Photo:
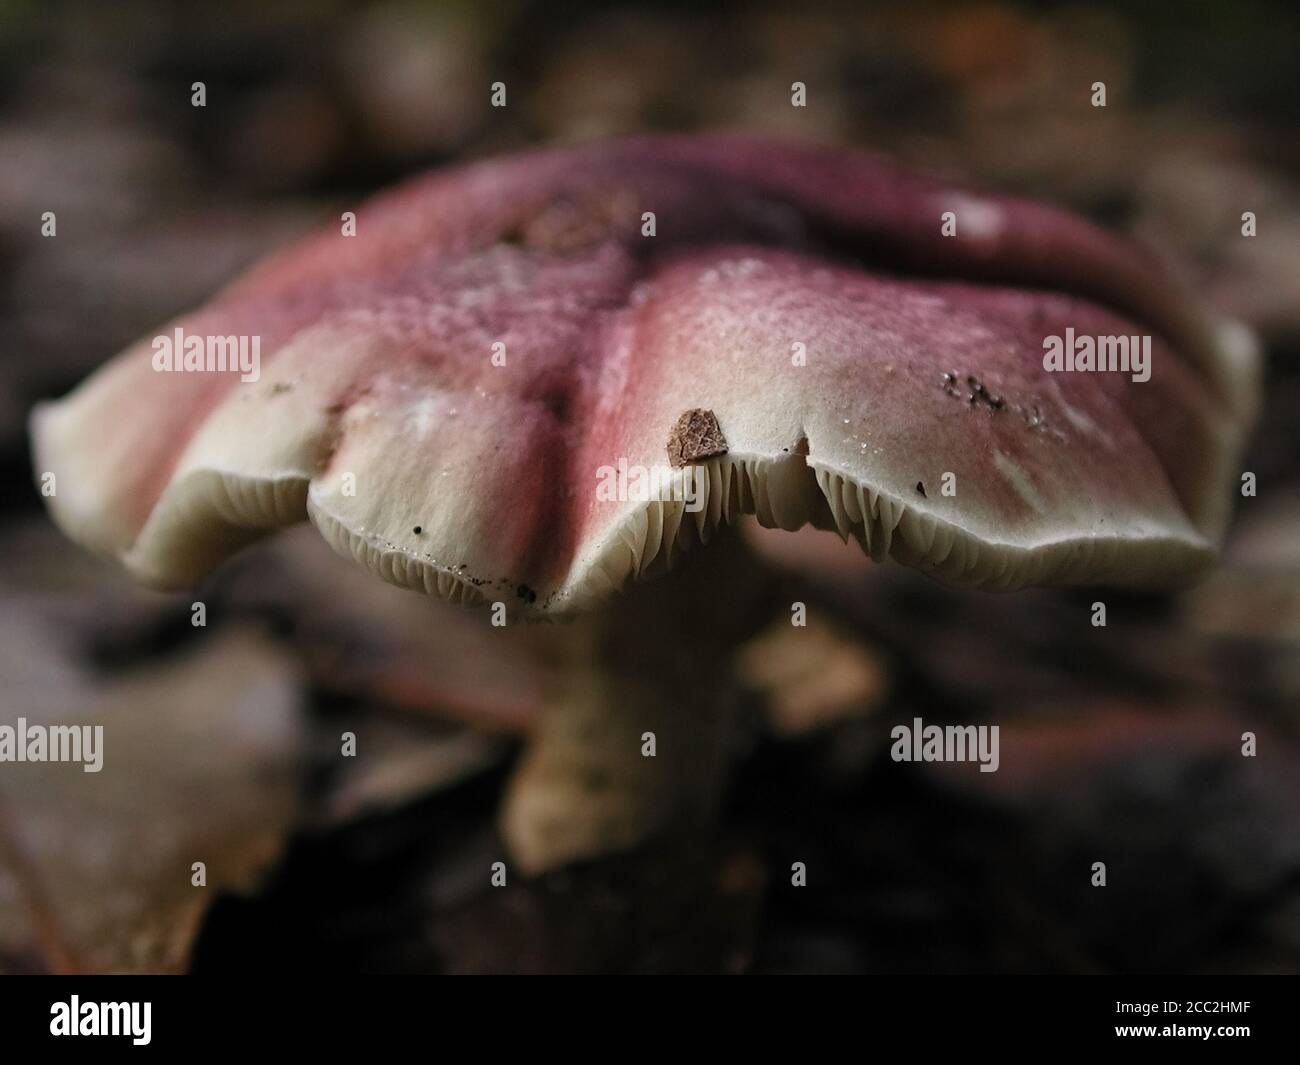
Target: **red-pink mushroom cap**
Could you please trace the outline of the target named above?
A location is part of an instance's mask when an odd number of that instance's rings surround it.
[[[618,588],[629,578],[668,566],[677,552],[743,512],[786,530],[813,523],[949,581],[1001,589],[1036,583],[1157,583],[1177,579],[1211,559],[1226,523],[1234,465],[1253,414],[1257,362],[1251,347],[1202,317],[1145,251],[1056,209],[903,174],[866,154],[725,137],[670,137],[552,150],[461,167],[418,179],[357,209],[354,237],[333,226],[255,268],[201,309],[163,328],[159,336],[258,338],[261,373],[157,370],[155,337],[137,342],[63,400],[33,415],[36,472],[56,475],[51,510],[67,533],[157,585],[186,585],[259,534],[309,517],[334,547],[390,582],[461,600],[510,598],[528,613],[564,613]],[[1044,338],[1150,336],[1149,380],[1126,373],[1044,369]]]

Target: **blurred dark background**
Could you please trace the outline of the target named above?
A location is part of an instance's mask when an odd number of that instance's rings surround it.
[[[714,11],[690,3],[0,3],[0,720],[114,721],[112,771],[89,777],[58,767],[0,765],[0,972],[311,969],[382,971],[1300,971],[1300,92],[1300,8],[1291,3],[757,4]],[[32,403],[64,392],[127,343],[203,300],[257,257],[420,168],[526,147],[637,131],[741,128],[884,151],[911,165],[1062,203],[1153,244],[1207,304],[1255,329],[1268,356],[1264,414],[1243,468],[1258,475],[1258,496],[1242,500],[1222,566],[1195,588],[1166,597],[1108,594],[1110,625],[1087,625],[1089,594],[1037,591],[1009,597],[950,592],[896,566],[872,567],[819,535],[769,545],[816,619],[797,644],[776,624],[741,656],[750,697],[734,795],[720,830],[668,855],[655,847],[494,890],[485,870],[503,855],[492,824],[499,788],[537,706],[548,663],[486,634],[479,619],[371,582],[301,528],[236,558],[192,597],[149,594],[67,543],[46,519],[33,486],[24,425]],[[917,716],[1002,725],[1002,770],[896,765],[887,756],[889,727]],[[366,756],[340,766],[340,731],[355,730]],[[192,861],[208,863],[209,888],[190,887]],[[1091,862],[1108,862],[1108,887],[1090,887]],[[192,599],[208,603],[207,627],[189,625]],[[790,886],[793,861],[808,863],[808,887]],[[790,107],[791,82],[807,84],[807,108]],[[508,107],[488,106],[494,81],[507,84]],[[1241,757],[1242,732],[1258,734],[1259,756]],[[1258,236],[1240,235],[1244,210],[1257,212]],[[44,211],[56,212],[57,238],[41,237]],[[1090,106],[1095,81],[1107,84],[1107,108]],[[190,106],[195,81],[205,83],[206,107]]]

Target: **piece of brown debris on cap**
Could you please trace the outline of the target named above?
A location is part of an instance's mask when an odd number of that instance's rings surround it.
[[[667,444],[667,453],[671,467],[677,468],[726,453],[728,446],[715,414],[710,410],[696,408],[685,411],[678,419],[669,436]]]

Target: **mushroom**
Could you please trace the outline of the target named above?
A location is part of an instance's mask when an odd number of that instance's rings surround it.
[[[1203,318],[1144,250],[1046,205],[965,191],[854,152],[717,136],[652,138],[531,153],[423,176],[359,208],[354,237],[330,228],[256,267],[201,309],[126,350],[64,400],[40,407],[33,416],[36,473],[56,475],[50,509],[65,532],[157,586],[186,586],[254,538],[307,517],[334,548],[388,582],[464,603],[489,603],[508,620],[567,619],[540,635],[566,668],[508,790],[501,826],[512,856],[530,872],[639,842],[654,832],[707,819],[719,802],[729,748],[730,660],[738,642],[768,616],[772,592],[762,568],[726,530],[741,514],[786,531],[812,524],[948,582],[1004,590],[1031,584],[1167,585],[1210,563],[1226,525],[1234,465],[1255,411],[1256,355],[1240,334]],[[1044,369],[1045,343],[1069,335],[1151,337],[1151,376]],[[257,373],[223,371],[208,357],[224,337],[261,351]],[[173,335],[182,347],[199,337],[190,371],[156,357]]]

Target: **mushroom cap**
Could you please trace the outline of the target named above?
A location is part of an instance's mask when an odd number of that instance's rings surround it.
[[[67,534],[161,586],[187,585],[257,536],[308,516],[334,547],[390,582],[465,601],[508,599],[530,614],[572,611],[671,561],[677,552],[744,512],[785,530],[812,522],[948,581],[999,589],[1045,583],[1164,583],[1211,560],[1226,523],[1234,465],[1254,412],[1258,359],[1247,337],[1205,320],[1144,250],[1047,205],[968,192],[856,152],[718,136],[653,138],[544,151],[432,173],[359,207],[354,237],[334,226],[267,260],[159,335],[258,337],[261,374],[155,371],[153,336],[134,344],[63,400],[39,407],[32,418],[36,470],[57,475],[51,510]],[[1046,372],[1043,339],[1072,329],[1077,336],[1151,336],[1150,380],[1115,372]],[[945,211],[956,215],[956,235],[942,235]]]

